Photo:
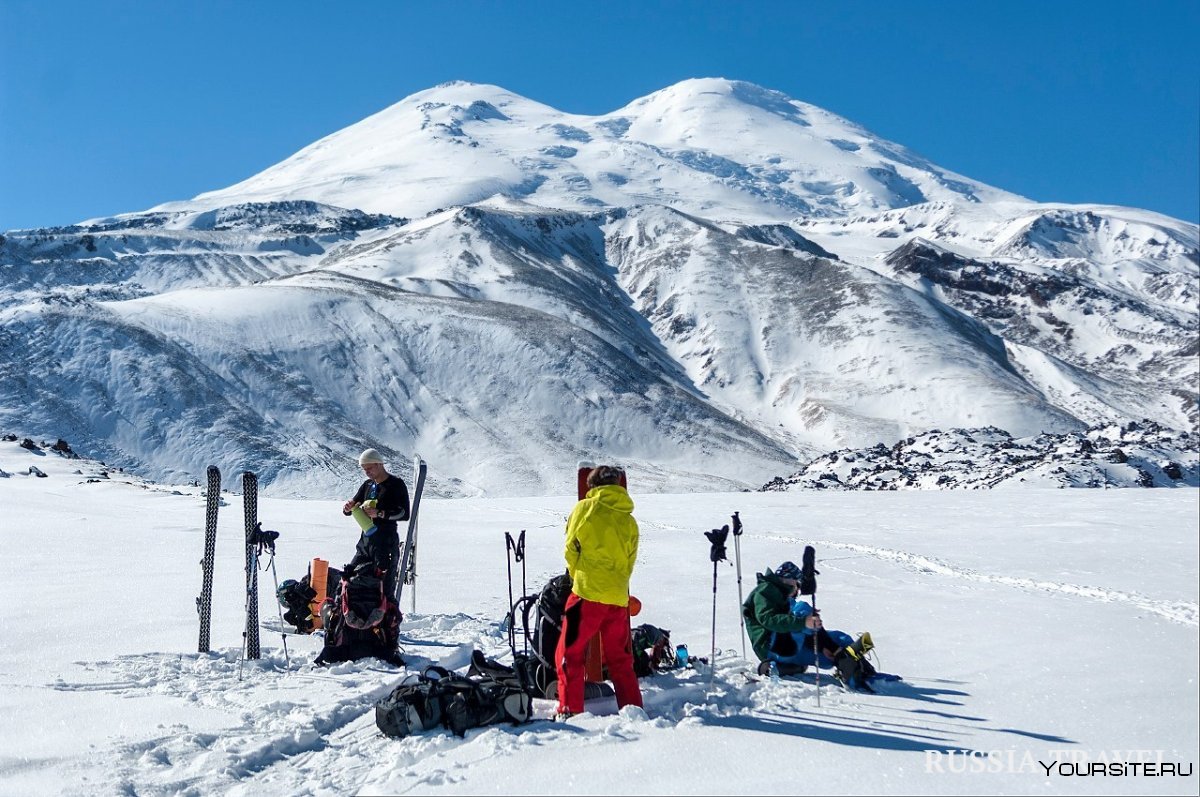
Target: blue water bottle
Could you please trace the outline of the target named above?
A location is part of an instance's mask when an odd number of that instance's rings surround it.
[[[679,644],[676,649],[676,655],[677,667],[682,668],[689,667],[690,665],[689,653],[686,644]]]
[[[778,683],[780,680],[780,676],[777,664],[773,659],[769,663],[769,678],[771,682]]]

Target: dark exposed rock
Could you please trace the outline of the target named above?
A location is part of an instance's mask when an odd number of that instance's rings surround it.
[[[768,492],[795,489],[888,490],[909,489],[980,489],[1007,483],[1048,483],[1063,487],[1139,487],[1200,486],[1200,435],[1166,429],[1152,420],[1109,425],[1063,434],[1045,433],[1020,440],[997,428],[936,430],[907,438],[889,447],[883,444],[857,450],[843,450],[821,455],[795,475],[776,478],[760,489]]]

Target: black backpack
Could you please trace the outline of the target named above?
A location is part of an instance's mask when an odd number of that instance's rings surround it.
[[[551,687],[557,680],[556,650],[562,631],[563,612],[572,590],[572,578],[565,573],[551,579],[539,593],[522,597],[516,601],[506,620],[510,635],[509,643],[514,655],[514,668],[518,677],[526,684],[531,694],[538,697],[551,697],[554,693]],[[517,629],[516,617],[521,619],[521,627],[530,654],[517,649],[516,637]]]
[[[563,617],[566,603],[572,593],[572,580],[569,574],[564,573],[551,579],[538,595],[535,606],[536,616],[531,640],[534,653],[543,664],[556,672],[556,652],[563,625]]]
[[[305,634],[312,633],[315,625],[311,605],[317,596],[316,592],[311,586],[311,573],[307,573],[301,580],[286,579],[279,586],[275,595],[284,610],[283,620],[296,628],[299,633]],[[327,572],[327,596],[332,597],[338,593],[341,577],[341,571],[330,567]]]
[[[279,601],[284,610],[282,617],[285,622],[295,627],[298,632],[306,634],[313,630],[313,623],[310,604],[316,597],[316,591],[311,588],[308,574],[298,582],[292,579],[287,579],[280,584],[276,594]]]
[[[402,615],[392,596],[385,594],[383,580],[376,572],[354,572],[351,576],[340,578],[336,591],[322,604],[321,615],[325,631],[325,645],[316,662],[320,664],[349,661],[372,656],[391,661],[395,657]]]
[[[479,673],[471,677],[455,674],[441,667],[431,666],[421,674],[408,676],[385,698],[376,704],[376,722],[381,732],[390,737],[401,738],[440,726],[448,729],[458,737],[463,737],[467,729],[506,722],[516,725],[528,721],[532,710],[531,698],[517,678],[494,674]]]
[[[676,654],[669,637],[670,631],[659,628],[649,624],[642,624],[632,630],[631,635],[635,675],[644,677],[676,667]]]

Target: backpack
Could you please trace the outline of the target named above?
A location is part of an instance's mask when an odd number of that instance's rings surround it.
[[[297,629],[299,633],[309,634],[313,629],[313,623],[311,615],[310,602],[316,598],[316,591],[311,588],[308,574],[298,582],[290,578],[281,583],[275,595],[284,609],[283,620]]]
[[[522,597],[516,601],[506,619],[516,674],[527,686],[531,694],[538,697],[552,697],[552,686],[557,680],[556,650],[562,631],[562,617],[572,589],[572,578],[565,573],[551,579],[539,593]],[[528,655],[516,648],[516,620],[519,616],[522,622],[521,629],[530,650]]]
[[[538,595],[536,602],[536,619],[531,641],[534,653],[541,662],[553,671],[557,673],[556,652],[563,625],[563,615],[566,603],[572,592],[572,580],[569,574],[564,573],[551,579]]]
[[[377,572],[355,572],[349,577],[341,577],[335,593],[322,604],[320,612],[325,632],[325,646],[315,662],[320,664],[348,661],[372,656],[388,660],[395,658],[402,614],[390,595],[385,594],[383,580]]]
[[[317,598],[317,593],[311,586],[311,572],[298,581],[289,578],[280,584],[275,594],[284,611],[283,620],[296,628],[299,633],[308,634],[314,631],[314,610],[311,603]],[[335,595],[338,591],[341,578],[341,571],[330,567],[326,574],[328,595]],[[317,607],[315,612],[320,618],[322,607]]]
[[[375,574],[367,573],[355,573],[352,577],[342,582],[338,595],[338,603],[345,625],[351,628],[362,630],[375,628],[381,624],[390,606],[394,606],[384,593],[384,580]]]
[[[635,675],[645,677],[662,671],[676,668],[676,654],[669,637],[670,631],[659,628],[649,624],[642,624],[632,630],[631,635]]]
[[[461,738],[471,728],[506,722],[516,725],[528,721],[532,711],[531,698],[515,677],[506,677],[504,673],[478,673],[472,676],[458,675],[440,667],[430,666],[421,674],[408,676],[386,697],[376,704],[376,722],[382,734],[394,738],[400,738],[442,726]],[[482,656],[477,650],[473,658]]]

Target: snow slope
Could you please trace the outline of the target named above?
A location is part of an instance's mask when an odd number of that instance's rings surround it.
[[[632,586],[645,605],[641,617],[704,656],[711,645],[713,572],[703,532],[739,512],[747,528],[741,544],[745,590],[757,570],[799,557],[805,543],[817,546],[820,608],[830,628],[873,632],[883,669],[906,677],[879,695],[849,694],[822,677],[819,700],[811,681],[750,682],[743,676],[734,564],[718,566],[716,673],[685,670],[642,680],[647,711],[473,730],[461,741],[442,731],[394,742],[376,733],[370,708],[404,673],[372,661],[315,670],[316,639],[290,637],[288,663],[278,637],[263,633],[264,659],[239,666],[244,557],[241,496],[223,493],[217,548],[212,654],[195,654],[204,501],[196,488],[157,485],[90,461],[23,449],[12,441],[0,443],[0,554],[10,566],[2,591],[0,666],[0,794],[206,794],[583,793],[791,794],[801,779],[816,794],[1194,794],[1198,757],[1198,498],[1195,490],[644,494],[637,470],[629,473],[643,540]],[[416,612],[407,605],[401,639],[413,669],[433,660],[460,668],[472,648],[502,656],[508,647],[499,624],[508,603],[503,534],[526,530],[530,589],[561,568],[561,542],[572,473],[565,469],[559,495],[532,499],[429,500],[423,504]],[[358,532],[334,501],[260,498],[259,517],[282,533],[275,562],[280,579],[302,575],[311,556],[348,559]],[[1191,776],[1073,776],[1080,763],[1142,761],[1190,767]],[[269,587],[263,587],[259,611],[274,616]]]

